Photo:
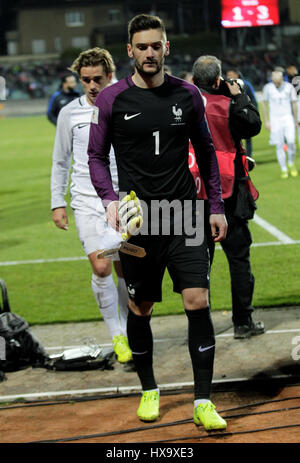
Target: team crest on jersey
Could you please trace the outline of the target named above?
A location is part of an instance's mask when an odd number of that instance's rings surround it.
[[[98,124],[99,113],[99,109],[98,107],[94,107],[93,110],[92,115],[91,122],[95,124]]]
[[[174,116],[174,122],[170,125],[185,125],[185,122],[182,122],[182,118],[183,112],[181,108],[176,106],[178,105],[176,104],[172,106],[172,112]]]
[[[177,104],[172,107],[172,110],[175,117],[175,121],[177,122],[181,122],[182,110],[181,108],[177,108]]]

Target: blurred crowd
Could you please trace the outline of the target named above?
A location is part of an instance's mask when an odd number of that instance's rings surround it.
[[[0,65],[0,75],[6,79],[6,98],[13,99],[48,98],[59,88],[61,78],[67,69],[68,65],[60,62],[44,63],[46,62],[38,62],[34,63],[28,63]],[[226,72],[226,69],[234,67],[239,69],[244,79],[250,80],[256,91],[261,91],[265,83],[270,80],[271,73],[276,66],[282,66],[285,70],[288,65],[293,64],[300,70],[300,55],[295,51],[289,51],[282,52],[269,51],[265,52],[255,52],[236,53],[230,56],[224,55],[218,57],[222,60],[223,66],[223,71]],[[171,73],[176,76],[181,77],[184,71],[191,72],[192,64],[197,57],[187,54],[184,56],[174,55],[172,59],[168,59],[167,64],[169,65]],[[127,75],[130,70],[130,64],[127,62],[117,62],[117,70],[116,77],[119,79]]]

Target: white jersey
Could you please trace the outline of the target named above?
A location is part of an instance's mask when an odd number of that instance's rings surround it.
[[[263,91],[263,101],[269,102],[269,106],[270,124],[274,120],[281,120],[287,118],[293,117],[292,108],[292,102],[297,102],[297,95],[294,86],[288,82],[285,81],[277,88],[273,82],[270,82],[264,86]]]
[[[91,182],[88,163],[88,156],[87,152],[89,140],[89,135],[91,119],[94,107],[88,103],[86,96],[83,95],[62,108],[58,117],[53,156],[51,179],[51,209],[59,207],[66,207],[65,196],[67,192],[72,161],[73,160],[70,189],[72,200],[78,195],[82,195],[89,197],[99,198]],[[110,168],[114,189],[118,193],[118,183],[117,170],[113,148],[111,149],[110,156]]]

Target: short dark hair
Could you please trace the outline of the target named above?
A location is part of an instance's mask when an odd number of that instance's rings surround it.
[[[66,82],[68,77],[73,77],[75,78],[74,74],[70,73],[66,73],[62,75],[61,78],[61,85]]]
[[[166,30],[163,21],[157,16],[150,15],[146,14],[141,14],[136,16],[129,22],[128,27],[128,40],[131,45],[132,43],[132,39],[134,34],[141,31],[152,29],[161,29],[166,36]]]
[[[189,73],[189,71],[183,70],[185,71],[181,71],[178,76],[179,78],[184,80],[188,75]]]
[[[211,87],[215,84],[217,79],[222,75],[221,61],[217,57],[208,55],[203,55],[198,58],[195,62],[193,66],[193,71],[192,69],[194,84],[199,87],[202,85]]]
[[[237,68],[233,67],[229,67],[226,69],[226,73],[231,71],[232,72],[233,72],[239,76],[240,74],[240,72]]]

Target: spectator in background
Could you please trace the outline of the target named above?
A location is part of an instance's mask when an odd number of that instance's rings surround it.
[[[257,109],[258,107],[257,100],[256,98],[255,91],[252,85],[249,81],[244,79],[241,73],[238,69],[232,68],[228,69],[227,68],[226,77],[233,80],[242,79],[244,83],[244,89],[245,93],[249,96],[251,102]],[[250,139],[246,139],[246,152],[247,156],[252,156],[252,142],[251,137]]]
[[[172,70],[170,66],[165,64],[164,67],[164,72],[169,75],[172,75]]]
[[[298,75],[298,70],[296,66],[294,65],[288,65],[286,68],[286,74],[289,82],[292,83],[294,77]]]
[[[47,112],[48,119],[56,126],[57,122],[58,115],[60,111],[64,106],[80,96],[79,92],[75,90],[77,83],[76,79],[73,74],[70,73],[65,75],[61,79],[61,89],[54,93],[51,97],[49,101]]]
[[[185,71],[180,72],[178,76],[179,78],[191,83],[193,82],[193,76],[191,72],[187,71],[183,70]]]
[[[272,71],[272,82],[267,83],[263,89],[263,97],[262,106],[264,122],[266,129],[270,131],[270,144],[276,146],[276,151],[277,159],[281,169],[281,179],[287,179],[289,172],[291,176],[296,177],[298,174],[295,164],[296,149],[295,136],[295,129],[298,125],[297,112],[297,96],[294,86],[288,82],[284,81],[283,71]],[[286,156],[284,148],[285,142],[288,147],[287,153],[288,155],[288,167],[286,164]]]

